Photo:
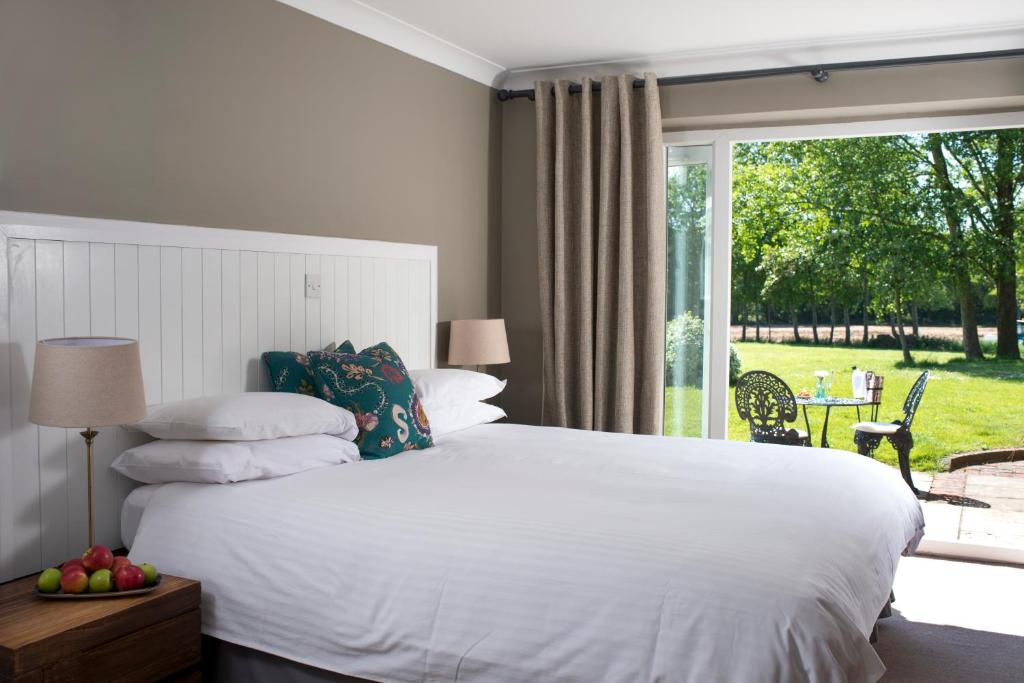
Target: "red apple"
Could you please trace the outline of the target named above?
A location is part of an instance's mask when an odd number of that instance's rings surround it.
[[[114,574],[123,567],[131,566],[131,561],[125,556],[115,556],[111,566],[110,571]]]
[[[111,550],[105,546],[97,544],[87,549],[81,558],[84,566],[87,571],[92,572],[101,569],[110,569],[114,559]]]
[[[72,568],[62,573],[60,583],[62,590],[66,593],[83,593],[88,589],[89,583],[89,578],[85,570],[78,568]]]
[[[145,582],[145,575],[142,569],[134,565],[120,568],[114,575],[114,583],[118,591],[125,591],[139,589],[143,587]]]
[[[75,558],[65,561],[61,566],[61,572],[63,573],[71,569],[76,568],[82,569],[85,572],[85,568],[83,563],[80,558]]]

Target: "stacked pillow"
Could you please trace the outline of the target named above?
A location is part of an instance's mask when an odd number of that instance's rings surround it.
[[[159,440],[126,450],[111,465],[116,471],[143,483],[185,482],[224,483],[281,476],[323,466],[359,460],[358,449],[353,442],[359,431],[354,415],[349,411],[301,393],[252,392],[232,395],[202,397],[164,404],[151,409],[146,418],[131,426]]]
[[[423,369],[410,372],[416,391],[429,417],[433,434],[437,437],[476,425],[495,421],[506,417],[505,412],[497,406],[483,402],[501,393],[507,382],[486,374],[458,369]]]
[[[404,451],[431,447],[434,437],[505,417],[504,410],[483,402],[504,390],[505,382],[486,374],[456,369],[435,369],[407,371],[399,355],[386,343],[382,342],[356,353],[351,342],[346,340],[333,351],[311,351],[305,354],[290,352],[268,352],[263,354],[274,390],[315,395],[353,412],[361,431],[356,441],[364,459],[386,458]]]

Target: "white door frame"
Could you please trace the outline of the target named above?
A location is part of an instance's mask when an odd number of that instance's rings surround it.
[[[729,411],[728,358],[728,345],[730,338],[731,276],[731,229],[732,145],[738,142],[895,135],[899,134],[1024,127],[1024,110],[992,114],[958,115],[832,123],[668,132],[663,137],[665,146],[713,145],[711,246],[710,273],[706,312],[708,368],[709,383],[705,384],[705,433],[709,438],[726,439]]]

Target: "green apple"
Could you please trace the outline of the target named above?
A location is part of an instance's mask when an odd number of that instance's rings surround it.
[[[153,585],[156,582],[158,574],[156,567],[154,565],[147,563],[143,563],[137,566],[142,570],[145,577],[145,586]]]
[[[60,589],[61,571],[55,568],[46,568],[39,576],[37,583],[39,591],[45,593],[55,593]]]
[[[98,569],[89,577],[89,592],[96,593],[101,593],[110,592],[113,587],[113,576],[109,569]]]

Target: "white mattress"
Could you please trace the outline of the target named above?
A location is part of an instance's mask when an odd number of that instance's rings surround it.
[[[630,436],[511,425],[484,425],[450,435],[430,450],[316,470],[278,479],[226,485],[168,484],[152,490],[130,557],[203,582],[203,631],[215,637],[323,668],[380,681],[876,681],[885,669],[867,639],[887,598],[900,553],[913,551],[924,530],[920,506],[895,470],[848,452],[690,439]]]

